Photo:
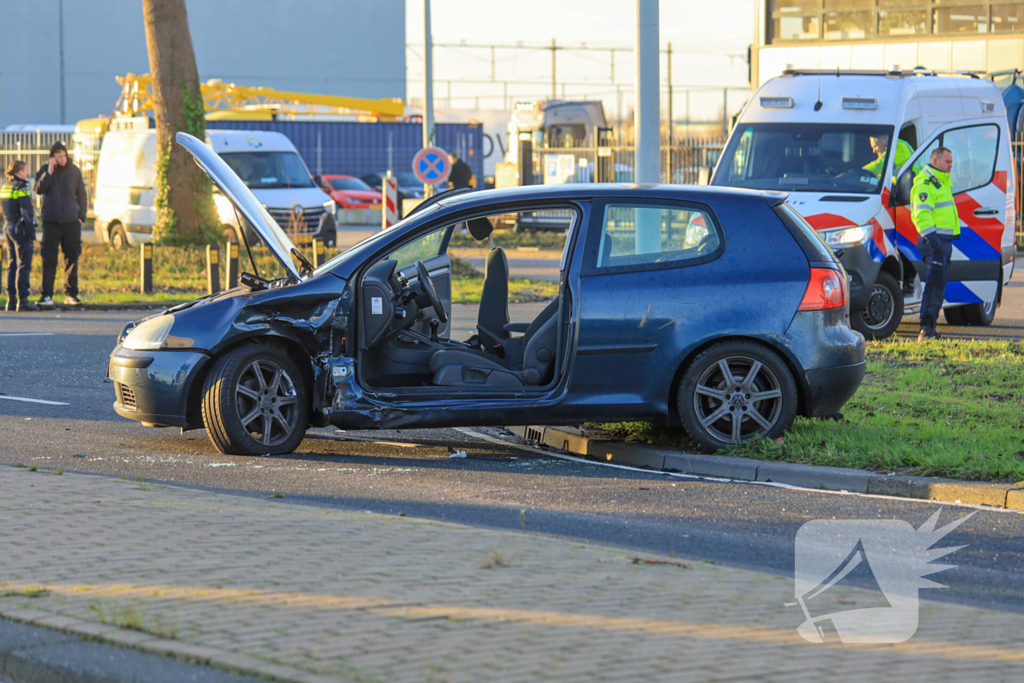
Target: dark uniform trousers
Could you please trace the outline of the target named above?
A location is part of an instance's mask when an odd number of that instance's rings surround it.
[[[29,293],[29,281],[34,242],[32,234],[15,236],[14,226],[6,225],[4,231],[4,235],[9,258],[6,281],[6,291],[9,298],[15,300],[27,300]]]
[[[925,266],[925,285],[922,299],[920,321],[921,325],[934,327],[943,304],[945,290],[949,272],[953,247],[951,240],[938,236],[938,249],[933,248],[925,237],[920,236],[917,245]]]
[[[65,277],[64,292],[68,295],[78,297],[78,262],[81,251],[81,224],[78,220],[70,222],[43,222],[41,252],[43,270],[41,296],[52,297],[57,264],[58,248],[63,252],[63,261]]]

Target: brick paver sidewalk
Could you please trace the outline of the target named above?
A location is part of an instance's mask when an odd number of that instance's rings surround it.
[[[531,534],[527,512],[526,533],[486,530],[399,517],[333,511],[287,503],[91,476],[45,473],[0,467],[0,615],[159,652],[293,681],[457,681],[910,680],[1024,681],[1024,616],[936,603],[922,603],[920,629],[912,640],[897,646],[811,645],[795,634],[803,613],[782,603],[794,600],[791,580],[698,562],[689,567],[632,563],[632,553]],[[845,607],[877,603],[877,594],[849,589],[838,593]]]

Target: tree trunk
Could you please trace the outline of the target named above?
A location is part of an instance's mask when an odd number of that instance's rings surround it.
[[[175,134],[181,130],[204,140],[205,134],[205,113],[188,22],[185,0],[142,0],[155,112],[157,143],[157,163],[155,187],[157,218],[153,230],[155,240],[166,243],[187,243],[202,244],[217,240],[220,232],[212,195],[212,186],[208,177],[191,159],[186,150],[175,142]]]

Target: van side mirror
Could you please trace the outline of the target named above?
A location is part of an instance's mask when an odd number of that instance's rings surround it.
[[[910,201],[914,175],[912,167],[903,172],[900,176],[896,184],[895,191],[890,197],[890,207],[909,205]]]
[[[320,174],[315,174],[313,177],[313,181],[314,181],[316,185],[322,188],[324,187],[324,185],[322,177]]]

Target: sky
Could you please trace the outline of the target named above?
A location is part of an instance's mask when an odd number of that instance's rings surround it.
[[[434,43],[454,43],[549,46],[554,38],[559,45],[628,48],[633,46],[636,21],[634,0],[448,0],[432,0],[432,31]],[[677,122],[686,118],[685,86],[690,86],[690,120],[721,117],[724,86],[737,88],[727,96],[730,114],[739,109],[748,97],[746,51],[753,38],[754,0],[661,0],[660,5],[661,48],[672,42],[672,81],[675,87],[672,116]],[[509,99],[544,98],[551,97],[551,51],[497,49],[493,83],[490,49],[434,47],[434,107],[445,108],[450,87],[452,108],[502,108],[506,82]],[[565,90],[566,98],[602,98],[608,118],[615,119],[620,96],[612,80],[613,70],[609,52],[558,50],[556,68],[559,98]],[[423,0],[406,0],[407,100],[420,105],[423,94]],[[635,65],[631,50],[615,53],[614,77],[621,90],[623,116],[631,112]],[[666,84],[666,56],[661,57],[661,81]],[[663,108],[667,106],[667,94],[663,96]]]

